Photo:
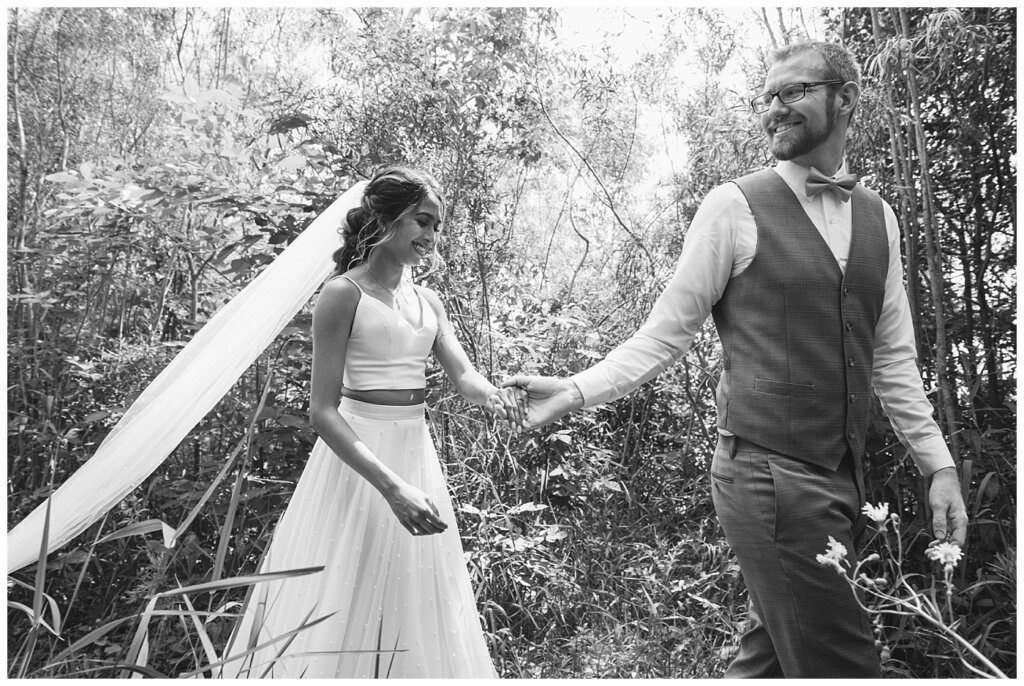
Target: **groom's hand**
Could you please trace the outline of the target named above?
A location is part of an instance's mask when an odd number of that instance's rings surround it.
[[[948,467],[939,470],[933,474],[929,492],[929,500],[933,515],[933,532],[938,542],[948,540],[963,548],[965,545],[968,520],[956,468]]]
[[[517,386],[527,392],[527,408],[525,420],[522,424],[522,428],[528,430],[535,429],[550,423],[583,406],[584,399],[577,386],[571,380],[551,377],[527,376],[515,376],[502,382],[503,387]]]

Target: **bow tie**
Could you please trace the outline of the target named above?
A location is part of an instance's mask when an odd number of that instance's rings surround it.
[[[847,174],[834,178],[828,177],[816,169],[811,167],[806,181],[805,188],[806,195],[811,198],[815,197],[824,191],[829,190],[844,202],[850,201],[853,189],[860,179],[856,174]]]

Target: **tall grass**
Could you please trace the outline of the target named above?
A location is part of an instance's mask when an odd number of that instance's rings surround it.
[[[618,678],[691,678],[719,676],[732,656],[745,619],[746,593],[742,578],[712,511],[707,473],[713,431],[694,430],[692,415],[679,410],[707,391],[682,386],[687,373],[681,369],[619,404],[577,414],[539,432],[521,437],[491,424],[477,408],[468,408],[444,384],[430,389],[430,420],[452,493],[486,636],[500,676],[522,678],[607,677]],[[246,590],[269,578],[254,574],[274,523],[287,504],[287,490],[304,464],[309,427],[281,424],[280,416],[295,417],[304,392],[298,374],[253,374],[221,408],[196,443],[185,445],[164,471],[102,522],[77,546],[51,555],[48,563],[14,576],[9,584],[8,675],[14,677],[155,676],[212,676],[225,666],[225,649]],[[965,467],[974,555],[956,569],[957,592],[952,599],[956,630],[1007,676],[1015,673],[1015,518],[1006,495],[1014,490],[1010,479],[974,465]],[[886,675],[907,677],[972,676],[959,662],[933,659],[947,645],[911,616],[883,621]],[[875,492],[897,492],[906,527],[901,573],[912,580],[932,568],[921,547],[923,513],[916,483],[901,467],[877,457],[871,474]],[[323,618],[310,616],[306,625],[266,646],[247,636],[239,660],[267,647],[280,655],[297,633]],[[194,459],[199,468],[186,484],[171,476]],[[270,663],[246,666],[251,676],[267,675]],[[379,674],[387,674],[387,649],[380,645]]]

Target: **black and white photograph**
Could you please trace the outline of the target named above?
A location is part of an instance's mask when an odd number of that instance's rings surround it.
[[[976,679],[1017,677],[1017,7],[958,7],[622,5],[47,6],[7,5],[7,679],[661,679],[828,678]]]

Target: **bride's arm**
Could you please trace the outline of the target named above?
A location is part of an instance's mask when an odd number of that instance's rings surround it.
[[[405,482],[379,460],[359,438],[338,410],[349,335],[360,295],[358,289],[346,279],[337,278],[325,284],[314,307],[313,320],[313,354],[310,417],[312,426],[333,452],[365,479],[385,497],[403,526],[415,535],[442,532],[448,526],[438,518],[437,509],[425,494]]]
[[[472,364],[463,348],[455,336],[443,305],[435,292],[426,287],[417,287],[434,311],[438,322],[438,329],[433,348],[435,356],[461,396],[473,404],[482,405],[499,418],[514,424],[521,424],[521,409],[517,403],[514,388],[498,388],[487,380]]]

